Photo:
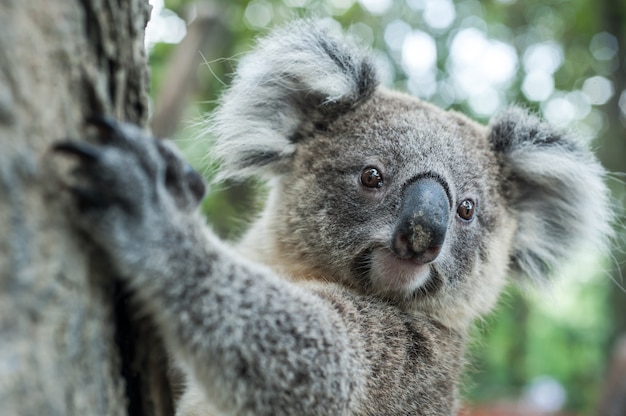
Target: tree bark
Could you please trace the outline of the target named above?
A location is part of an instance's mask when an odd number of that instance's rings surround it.
[[[172,414],[165,375],[166,359],[162,348],[149,328],[128,312],[126,294],[114,277],[105,260],[89,242],[88,237],[77,234],[65,209],[64,199],[68,197],[56,173],[57,162],[48,150],[54,141],[83,137],[83,119],[92,114],[102,114],[144,125],[148,115],[147,96],[148,76],[143,41],[144,28],[149,16],[149,7],[146,0],[0,0],[0,407],[5,415],[75,415]]]

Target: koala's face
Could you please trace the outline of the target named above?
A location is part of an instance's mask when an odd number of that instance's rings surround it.
[[[301,265],[307,262],[328,280],[338,280],[363,292],[376,294],[407,304],[417,303],[424,307],[457,298],[464,308],[482,309],[481,303],[493,303],[490,294],[498,292],[508,260],[508,251],[511,241],[512,220],[507,217],[500,191],[499,166],[488,142],[487,129],[458,114],[443,111],[412,98],[379,89],[372,98],[357,109],[333,121],[303,140],[295,153],[290,169],[281,182],[276,226],[280,251],[287,252]]]
[[[306,275],[343,284],[369,295],[381,296],[405,307],[425,311],[450,326],[466,325],[470,319],[492,307],[508,272],[542,280],[561,261],[569,257],[580,239],[599,246],[610,231],[607,189],[602,180],[604,172],[585,145],[561,133],[522,109],[509,109],[484,127],[456,113],[444,111],[405,95],[379,88],[372,59],[319,22],[305,21],[272,32],[242,64],[213,119],[217,145],[214,152],[222,159],[225,177],[243,177],[259,174],[273,179],[274,186],[255,244],[272,248],[272,263],[297,279]]]

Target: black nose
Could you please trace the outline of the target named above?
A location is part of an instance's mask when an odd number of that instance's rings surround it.
[[[404,191],[398,225],[394,233],[392,243],[392,250],[400,257],[413,259],[419,263],[424,264],[434,261],[438,255],[444,242],[447,229],[450,209],[449,198],[443,186],[438,180],[431,178],[421,178],[410,184]]]

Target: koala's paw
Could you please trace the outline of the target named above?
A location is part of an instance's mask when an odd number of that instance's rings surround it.
[[[195,211],[204,194],[204,185],[201,177],[184,162],[173,145],[166,141],[153,138],[137,126],[119,123],[105,117],[92,117],[86,121],[94,134],[91,141],[67,141],[58,143],[52,148],[55,152],[68,155],[76,159],[76,164],[67,181],[67,188],[73,196],[77,224],[94,239],[114,254],[142,244],[154,244],[162,237],[163,231],[178,218],[184,217]]]

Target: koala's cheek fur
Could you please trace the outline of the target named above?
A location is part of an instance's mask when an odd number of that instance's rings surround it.
[[[328,178],[334,174],[313,171],[301,178],[291,181],[287,179],[281,186],[282,192],[281,206],[276,207],[276,238],[281,250],[289,259],[288,263],[294,263],[303,268],[309,267],[326,276],[327,280],[346,280],[350,275],[351,263],[356,255],[371,244],[372,237],[380,227],[385,227],[384,220],[372,221],[376,216],[376,212],[368,212],[367,207],[357,203],[358,185],[349,179],[340,180]],[[329,217],[336,218],[338,221],[327,221]]]
[[[497,224],[491,224],[496,227],[497,232],[486,233],[479,238],[472,236],[461,236],[450,242],[442,256],[440,267],[442,275],[446,277],[446,284],[442,285],[436,296],[417,296],[408,307],[423,311],[437,317],[441,322],[450,327],[467,327],[474,318],[488,313],[495,304],[502,288],[506,282],[505,276],[509,268],[510,258],[509,248],[512,243],[517,225],[514,217],[503,208],[500,208]]]

